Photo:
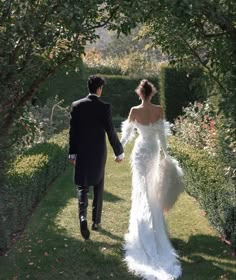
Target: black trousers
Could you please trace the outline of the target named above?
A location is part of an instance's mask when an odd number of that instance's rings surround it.
[[[103,202],[104,184],[104,176],[99,183],[99,184],[93,186],[93,194],[92,213],[92,220],[93,222],[98,224],[101,222],[101,218]],[[79,218],[80,220],[82,216],[85,218],[87,218],[88,197],[89,187],[91,186],[78,186],[78,202]]]

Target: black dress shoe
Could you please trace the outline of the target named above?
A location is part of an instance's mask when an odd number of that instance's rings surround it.
[[[92,227],[91,229],[95,231],[98,231],[100,229],[100,225],[95,223],[94,224],[93,222]]]
[[[81,234],[85,240],[88,240],[90,235],[90,231],[88,229],[87,224],[87,220],[83,219],[85,220],[80,220],[80,228]]]

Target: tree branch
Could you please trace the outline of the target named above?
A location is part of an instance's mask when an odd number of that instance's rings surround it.
[[[235,45],[236,39],[236,29],[234,26],[233,20],[232,22],[231,22],[228,15],[224,15],[222,11],[219,12],[218,7],[212,6],[207,5],[203,10],[203,13],[209,21],[219,26],[221,30],[229,35],[234,43]],[[212,13],[212,11],[216,11],[219,13]],[[233,16],[231,13],[231,18],[233,18]]]
[[[227,32],[210,33],[206,33],[206,30],[204,28],[204,23],[199,22],[195,22],[194,25],[194,26],[202,31],[202,36],[206,38],[212,38],[222,36],[227,35]]]
[[[11,6],[13,1],[11,0],[9,0],[8,3],[8,5],[5,10],[3,10],[0,20],[0,22],[6,21],[5,20],[6,17],[10,16],[10,14]]]
[[[213,34],[215,33],[209,34],[203,33],[203,36],[206,38],[220,37],[221,36],[228,35],[228,33],[226,32],[220,32],[222,33],[217,33]]]
[[[100,23],[85,30],[87,31],[92,30],[106,26],[111,20],[112,19],[119,8],[119,6],[115,7],[108,18],[102,23]]]
[[[214,75],[209,67],[204,63],[199,55],[193,47],[183,38],[179,36],[179,37],[187,46],[191,52],[197,59],[204,68],[206,68],[210,75],[214,80],[220,87],[222,90],[226,91],[226,90],[222,84],[220,82]]]

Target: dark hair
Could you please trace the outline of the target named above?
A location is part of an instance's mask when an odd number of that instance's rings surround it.
[[[89,93],[91,93],[95,94],[98,88],[104,85],[105,81],[104,79],[100,77],[95,75],[91,75],[88,79],[88,82],[87,82]]]
[[[143,80],[142,80],[136,90],[135,90],[138,95],[143,94],[141,95],[145,98],[143,99],[147,99],[151,94],[155,94],[157,90],[156,89],[152,83],[145,79]]]

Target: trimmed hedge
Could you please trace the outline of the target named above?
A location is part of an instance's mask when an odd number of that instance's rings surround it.
[[[40,89],[38,96],[39,100],[44,104],[48,98],[54,98],[57,94],[59,97],[59,99],[64,99],[66,106],[71,104],[75,100],[85,97],[88,93],[87,86],[87,78],[93,73],[71,72],[67,75],[65,69],[61,69],[46,82],[43,85]],[[120,117],[127,118],[130,108],[139,104],[139,100],[135,90],[142,79],[137,79],[126,76],[116,75],[98,74],[105,78],[106,83],[103,89],[102,100],[111,103],[113,108],[113,117]],[[155,86],[157,89],[159,86],[159,78],[157,77],[155,78],[151,78],[149,79]],[[157,94],[152,101],[159,104],[159,99]]]
[[[176,117],[182,114],[182,108],[188,106],[190,102],[199,101],[205,100],[206,96],[206,92],[200,82],[203,75],[202,71],[199,69],[193,69],[190,73],[182,69],[178,69],[169,66],[161,67],[160,76],[160,101],[165,111],[165,114],[168,121],[173,122]]]
[[[141,80],[142,79],[137,79],[131,78],[127,76],[119,76],[103,75],[106,81],[106,85],[104,87],[102,98],[103,100],[108,102],[112,104],[113,110],[113,117],[122,116],[120,117],[127,118],[129,112],[131,107],[138,105],[140,101],[135,91],[137,87]],[[158,76],[157,78],[148,79],[158,88],[159,82]],[[153,100],[155,103],[159,103],[158,96],[159,95],[155,95]]]
[[[68,131],[63,131],[63,132],[55,136],[47,143],[39,144],[30,149],[22,155],[17,157],[10,165],[10,168],[8,172],[8,183],[3,192],[2,190],[1,197],[2,206],[0,209],[1,224],[0,231],[0,251],[4,251],[9,246],[12,234],[23,228],[32,209],[39,201],[45,193],[47,188],[50,184],[65,168],[67,164],[68,144]]]
[[[203,150],[198,149],[188,144],[182,142],[182,140],[176,137],[171,137],[170,142],[171,150],[176,158],[179,160],[184,170],[186,185],[186,191],[198,201],[200,205],[204,210],[210,222],[223,237],[231,241],[232,246],[235,250],[236,242],[235,213],[236,213],[235,188],[234,183],[226,176],[224,164],[218,159],[209,155]]]

